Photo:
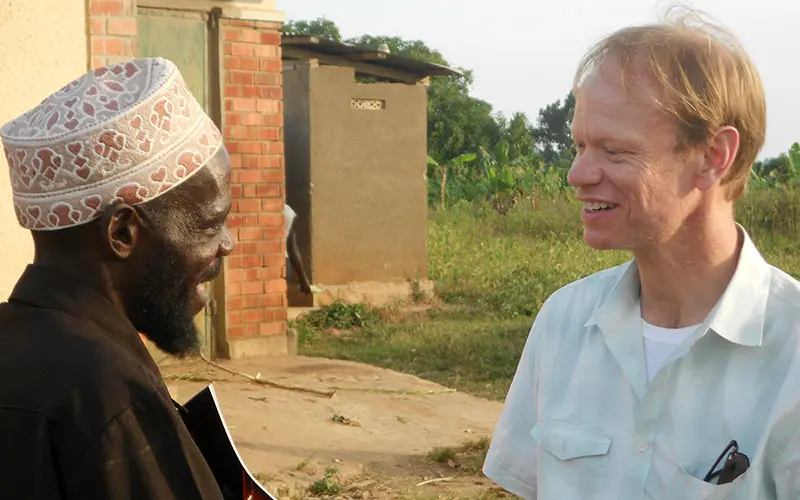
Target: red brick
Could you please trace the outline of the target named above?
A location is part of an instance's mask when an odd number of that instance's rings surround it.
[[[106,34],[106,17],[100,17],[98,18],[92,18],[90,26],[90,34]]]
[[[230,214],[227,220],[226,225],[230,228],[237,228],[242,226],[242,216],[239,214]]]
[[[273,99],[256,99],[256,109],[260,112],[268,113],[272,114],[280,112],[280,101]]]
[[[260,35],[260,42],[261,44],[277,46],[280,45],[281,37],[279,33],[262,32]]]
[[[284,231],[282,227],[268,227],[270,228],[265,228],[261,230],[261,239],[268,241],[273,241],[283,239],[284,235]]]
[[[242,252],[246,255],[250,255],[256,253],[258,253],[258,242],[254,241],[250,241],[252,242],[246,242],[242,244],[242,248],[243,248]]]
[[[271,280],[265,283],[265,293],[272,293],[285,292],[287,284],[285,280],[275,279],[277,280]]]
[[[135,17],[124,17],[118,18],[112,17],[108,18],[107,31],[109,35],[120,35],[137,36],[137,22]]]
[[[282,292],[278,294],[271,294],[263,295],[259,297],[260,301],[260,306],[265,307],[275,307],[284,305],[285,301],[285,296]]]
[[[91,48],[92,54],[97,55],[105,54],[104,38],[96,37],[92,37],[91,44]],[[101,64],[101,66],[103,65],[105,64]]]
[[[232,186],[231,189],[231,196],[235,201],[237,198],[241,198],[242,188],[241,186]],[[238,210],[239,209],[237,205],[236,210]]]
[[[256,86],[242,86],[241,90],[243,97],[256,99],[260,97],[261,92],[260,91],[260,87]]]
[[[264,283],[260,282],[246,282],[242,284],[242,295],[264,294]]]
[[[244,214],[243,217],[243,223],[245,226],[252,227],[258,226],[259,214]]]
[[[257,268],[263,265],[263,255],[247,255],[242,257],[242,266],[249,268],[253,267]]]
[[[266,267],[258,269],[258,278],[265,281],[278,279],[285,278],[285,266],[281,265],[283,266],[277,267]],[[283,257],[285,263],[285,258]]]
[[[261,239],[262,230],[259,228],[246,227],[239,229],[239,237],[240,241],[252,241]]]
[[[244,169],[237,173],[239,174],[238,178],[239,178],[238,182],[245,183],[256,183],[260,182],[261,178],[261,173],[257,170],[248,170]]]
[[[230,255],[226,257],[227,269],[238,269],[242,267],[241,263],[243,258],[239,255]]]
[[[264,156],[259,154],[253,155],[243,155],[242,162],[243,168],[247,169],[264,168],[266,165],[266,160]]]
[[[256,185],[254,184],[247,184],[243,186],[243,197],[246,198],[255,198],[256,196]]]
[[[229,42],[235,42],[240,41],[241,37],[241,30],[233,28],[225,28],[223,31],[223,37],[224,41]]]
[[[124,47],[123,40],[118,38],[106,38],[104,41],[104,54],[111,55],[124,55]]]
[[[229,297],[232,296],[241,295],[241,284],[239,283],[227,283],[226,286],[227,294]]]
[[[246,275],[244,269],[228,269],[226,273],[227,280],[232,283],[246,281]]]
[[[280,186],[268,185],[262,185],[257,187],[257,196],[260,198],[268,198],[272,197],[277,198],[281,196],[281,191]]]
[[[254,21],[243,20],[235,19],[226,19],[223,24],[230,26],[241,27],[254,28],[255,26]]]
[[[284,183],[285,179],[285,175],[283,170],[275,169],[267,169],[262,172],[261,178],[263,183]]]
[[[264,58],[277,59],[278,55],[278,48],[273,45],[267,45],[261,44],[259,45],[255,45],[253,51],[255,56],[260,58]]]
[[[256,84],[261,85],[274,86],[279,85],[280,81],[279,76],[273,73],[260,72],[255,74],[254,80]]]
[[[255,132],[252,127],[238,126],[232,127],[226,127],[225,136],[231,139],[242,140],[255,139]],[[239,152],[243,153],[247,150],[242,150],[240,146]]]
[[[261,209],[261,204],[259,199],[255,198],[253,199],[244,199],[238,200],[239,204],[239,213],[250,212],[259,212]]]
[[[253,337],[259,335],[259,330],[260,324],[249,324],[245,325],[245,336],[248,337]]]
[[[269,127],[281,127],[283,124],[283,113],[275,115],[264,115],[262,119],[262,125]]]
[[[98,16],[106,15],[119,16],[124,14],[124,6],[122,0],[91,0],[90,11],[91,15],[100,15]]]
[[[262,116],[260,113],[252,112],[242,114],[242,123],[245,125],[262,125]]]
[[[260,65],[260,70],[272,73],[277,73],[282,71],[282,61],[276,58],[274,59],[262,59]],[[275,81],[277,82],[277,78]]]
[[[258,281],[258,268],[249,268],[245,270],[247,281]]]
[[[281,87],[276,87],[260,87],[260,93],[259,97],[269,99],[283,99],[283,92]]]
[[[225,116],[225,123],[229,125],[238,125],[242,123],[242,114],[240,113],[226,113]]]
[[[237,141],[237,152],[245,154],[256,154],[261,152],[263,148],[263,144],[258,141]]]
[[[263,307],[259,305],[259,301],[260,295],[248,295],[243,297],[243,303],[245,309],[250,309],[254,308]]]
[[[261,241],[257,243],[257,249],[258,253],[266,255],[275,254],[279,254],[284,257],[285,251],[284,244],[285,246],[285,241],[281,236],[281,239],[276,241]]]
[[[229,155],[230,163],[230,165],[232,169],[236,169],[241,168],[241,155]]]
[[[254,46],[246,43],[232,42],[231,45],[231,54],[235,56],[252,56],[254,52]]]
[[[258,222],[260,226],[273,226],[278,227],[283,225],[284,219],[283,214],[279,213],[263,213],[258,215]]]
[[[256,21],[255,26],[260,29],[265,30],[280,31],[282,27],[282,23],[270,21]]]
[[[263,146],[267,146],[261,149],[265,149],[264,153],[278,155],[284,155],[284,145],[282,141],[271,141],[269,142],[265,142]]]
[[[255,111],[256,107],[257,100],[253,99],[235,98],[231,99],[232,103],[232,109],[235,111]]]
[[[241,29],[241,41],[252,43],[259,43],[260,39],[259,32],[253,29]]]
[[[270,323],[261,323],[259,329],[259,335],[281,335],[285,333],[286,327],[286,322],[272,322]]]
[[[231,325],[237,325],[241,324],[241,315],[240,311],[228,311],[228,324]]]
[[[241,318],[242,323],[246,324],[257,323],[264,321],[264,310],[259,308],[260,309],[254,309],[246,310],[242,311]]]
[[[241,69],[241,58],[233,56],[224,56],[224,69],[229,70],[237,70]]]
[[[230,326],[230,323],[226,332],[226,337],[233,339],[240,338],[244,337],[244,326]]]
[[[230,75],[229,82],[234,83],[248,85],[253,85],[256,79],[254,73],[248,71],[234,70],[229,70],[229,77]]]
[[[266,311],[264,317],[266,321],[270,322],[285,321],[287,318],[287,313],[286,309],[272,309],[274,310]]]
[[[255,71],[259,69],[260,65],[259,60],[255,58],[251,57],[244,57],[244,56],[240,58],[240,65],[238,69],[251,71]],[[256,95],[252,97],[257,97]]]
[[[242,309],[244,304],[243,296],[237,296],[235,297],[231,297],[227,299],[226,306],[227,311],[236,311]]]
[[[285,203],[283,199],[275,197],[273,197],[263,200],[262,201],[262,210],[269,212],[277,212],[282,211]]]

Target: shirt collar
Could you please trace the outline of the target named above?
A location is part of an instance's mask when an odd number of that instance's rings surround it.
[[[762,342],[764,322],[771,278],[771,267],[763,258],[744,228],[736,224],[743,237],[743,242],[735,272],[726,289],[705,322],[711,330],[729,341],[746,346],[760,346]],[[623,265],[619,277],[610,291],[595,310],[585,326],[598,326],[605,335],[615,329],[626,315],[639,314],[639,300],[640,286],[638,268],[634,260]]]
[[[74,277],[56,268],[39,264],[31,264],[25,269],[9,297],[9,302],[23,302],[36,307],[60,311],[69,315],[91,321],[111,340],[141,361],[146,366],[157,373],[158,369],[131,322],[119,311],[109,299]]]

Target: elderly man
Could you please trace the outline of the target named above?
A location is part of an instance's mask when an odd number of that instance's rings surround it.
[[[69,84],[1,129],[19,224],[32,231],[36,254],[7,301],[0,309],[0,497],[12,499],[219,499],[223,497],[210,469],[177,412],[156,366],[136,332],[141,332],[163,350],[179,357],[199,351],[193,319],[205,302],[201,285],[219,274],[223,259],[235,247],[225,223],[231,206],[229,161],[220,133],[191,94],[175,65],[163,59],[140,59],[92,71]]]
[[[744,193],[752,164],[765,138],[765,96],[756,69],[733,37],[691,15],[663,24],[622,29],[599,42],[583,59],[575,80],[576,105],[572,128],[577,154],[568,177],[583,205],[584,240],[591,248],[628,250],[634,260],[567,285],[549,297],[533,323],[484,465],[486,475],[506,489],[526,499],[800,499],[800,283],[765,262],[743,228],[734,221],[734,202]]]

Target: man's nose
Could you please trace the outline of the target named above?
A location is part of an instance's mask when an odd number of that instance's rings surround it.
[[[568,173],[567,182],[572,186],[577,188],[599,184],[602,179],[602,171],[599,167],[596,160],[592,159],[585,151],[583,154],[577,154]]]
[[[221,257],[226,257],[231,254],[234,250],[236,245],[234,237],[227,225],[224,229],[224,233],[222,236],[220,243],[218,255]]]

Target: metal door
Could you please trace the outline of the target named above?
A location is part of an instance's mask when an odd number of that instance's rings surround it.
[[[203,108],[209,113],[209,38],[208,13],[199,12],[146,8],[138,8],[137,17],[138,57],[162,57],[175,63],[181,72],[189,88]],[[204,309],[195,319],[201,343],[201,352],[209,358],[214,357],[213,318],[214,306]],[[207,293],[212,297],[213,283],[205,286]]]

